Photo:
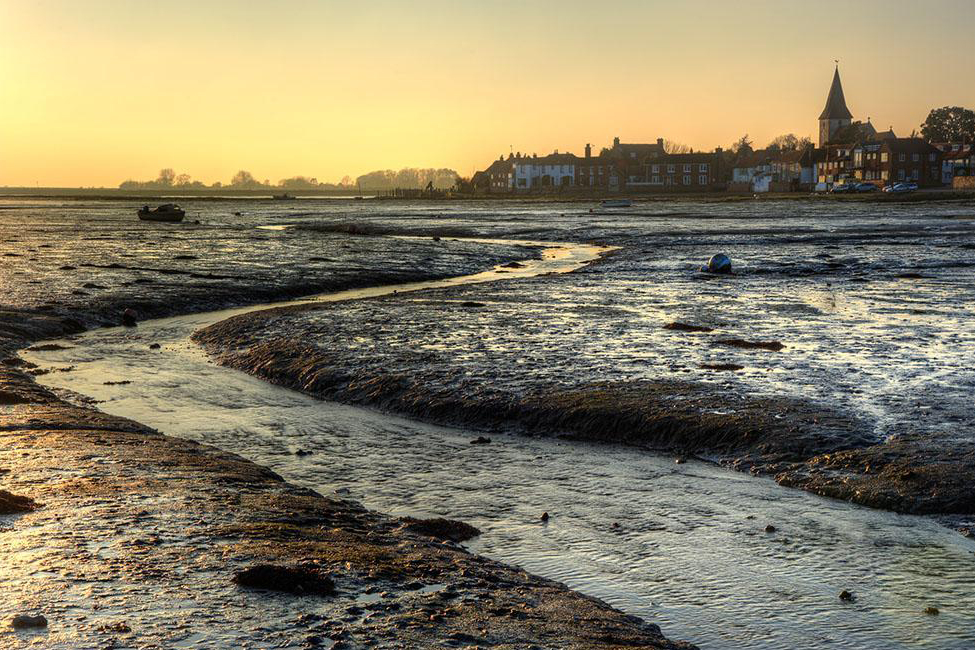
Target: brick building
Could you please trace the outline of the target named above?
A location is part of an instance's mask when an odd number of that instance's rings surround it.
[[[856,180],[883,185],[904,181],[914,182],[922,186],[938,186],[942,184],[942,151],[920,138],[889,138],[879,142],[869,142],[856,145],[852,150],[852,164],[853,176]]]

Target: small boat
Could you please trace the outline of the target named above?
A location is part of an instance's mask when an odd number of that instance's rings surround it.
[[[278,195],[272,195],[274,200],[295,200],[296,197],[287,193],[285,193]]]
[[[606,208],[627,208],[632,206],[632,201],[629,199],[608,199],[601,202],[601,207]]]
[[[142,207],[137,213],[140,220],[158,222],[168,222],[177,223],[182,221],[185,215],[185,211],[175,204],[162,204],[152,211],[147,205]]]

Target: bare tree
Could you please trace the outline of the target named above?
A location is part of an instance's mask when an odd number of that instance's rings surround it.
[[[685,144],[669,140],[664,140],[664,149],[667,154],[679,154],[693,152],[692,148]]]

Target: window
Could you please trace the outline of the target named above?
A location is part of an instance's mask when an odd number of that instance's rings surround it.
[[[899,169],[898,172],[898,179],[900,180],[904,180],[905,178],[905,170],[903,169]]]
[[[906,160],[906,154],[901,153],[898,158],[899,162],[905,162]]]
[[[636,157],[636,152],[631,152],[630,155],[631,159],[635,159]]]
[[[668,173],[672,173],[671,174],[675,172],[675,165],[671,164],[667,166],[667,169]]]
[[[684,175],[683,178],[683,184],[686,185],[690,185],[691,183],[691,176],[689,175]]]
[[[699,178],[698,183],[701,185],[705,185],[708,183],[708,179],[707,175],[700,175]]]
[[[936,160],[936,155],[935,153],[931,153],[930,155],[929,153],[929,161],[931,162],[935,162]]]
[[[702,173],[706,173],[708,170],[708,165],[707,163],[703,163],[699,165],[699,172]]]
[[[920,159],[920,155],[916,153],[914,154],[913,155],[913,162],[918,162]]]
[[[660,184],[660,178],[658,175],[654,175],[653,177],[652,175],[652,183],[655,184]]]
[[[655,174],[659,173],[659,165],[655,164],[653,165],[652,166],[652,173]]]
[[[881,155],[880,159],[882,163],[884,163],[888,162],[888,153],[886,152],[882,152]]]
[[[686,173],[690,173],[691,169],[691,165],[689,164],[684,164],[683,169],[684,172]]]
[[[915,168],[915,169],[912,170],[912,179],[916,181],[917,180],[919,179],[919,170]]]
[[[603,173],[603,169],[601,165],[599,166],[598,167],[598,173],[601,174]]]

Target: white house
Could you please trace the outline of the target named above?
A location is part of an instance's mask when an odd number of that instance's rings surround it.
[[[547,156],[542,157],[532,156],[513,160],[514,166],[514,187],[516,191],[526,191],[542,188],[572,187],[576,186],[575,177],[576,165],[580,160],[576,155],[556,152]]]

